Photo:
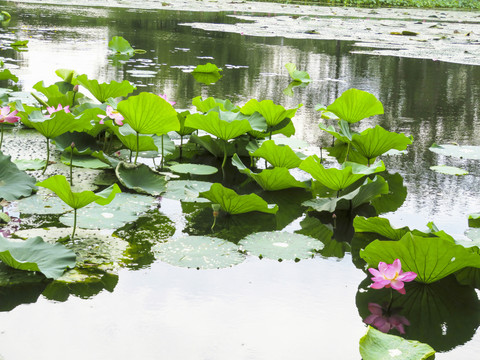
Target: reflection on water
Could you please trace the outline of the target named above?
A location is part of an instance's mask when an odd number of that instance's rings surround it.
[[[463,144],[480,145],[478,112],[480,97],[480,68],[431,61],[349,54],[350,44],[343,42],[249,37],[238,34],[207,32],[180,25],[189,22],[231,22],[236,20],[220,13],[200,13],[114,9],[17,5],[4,6],[13,16],[9,29],[0,32],[0,40],[30,39],[28,51],[19,53],[7,49],[1,51],[7,66],[21,79],[20,87],[26,91],[42,79],[47,86],[59,80],[54,71],[60,68],[70,68],[102,81],[129,80],[141,91],[160,93],[177,102],[176,108],[189,108],[195,96],[226,98],[240,105],[252,98],[273,100],[289,108],[303,104],[294,120],[298,136],[317,146],[326,146],[331,140],[318,129],[319,118],[314,109],[316,104],[329,104],[346,89],[354,87],[374,93],[384,105],[386,115],[363,121],[361,126],[381,125],[389,130],[413,135],[414,141],[407,154],[385,159],[387,167],[392,174],[399,172],[408,191],[405,202],[398,210],[387,215],[395,227],[406,226],[424,228],[428,221],[434,220],[438,227],[460,238],[467,225],[467,214],[478,210],[477,190],[480,184],[480,177],[451,177],[430,171],[429,166],[439,164],[461,166],[475,174],[480,174],[478,162],[447,159],[427,150],[432,143],[457,142]],[[291,354],[286,358],[311,358],[317,351],[310,342],[322,337],[311,335],[317,332],[327,341],[331,325],[341,342],[356,343],[365,330],[357,315],[352,313],[352,286],[356,286],[362,274],[349,263],[350,245],[343,240],[352,236],[350,213],[338,218],[333,237],[326,226],[324,256],[346,257],[341,263],[324,262],[287,265],[288,271],[274,263],[250,260],[234,269],[198,275],[153,263],[148,240],[135,245],[126,256],[126,267],[140,271],[123,273],[119,280],[107,277],[90,289],[73,289],[50,287],[45,297],[61,302],[71,294],[84,297],[117,287],[112,297],[104,292],[90,300],[97,318],[88,318],[102,330],[117,332],[113,342],[118,345],[131,334],[119,323],[109,324],[109,316],[120,318],[131,311],[133,317],[121,320],[136,327],[145,347],[155,331],[155,339],[166,336],[167,358],[183,353],[185,360],[192,352],[176,352],[170,344],[179,343],[193,320],[208,323],[203,327],[193,323],[193,331],[187,332],[192,338],[204,329],[214,337],[234,329],[242,340],[222,339],[230,347],[215,345],[221,355],[227,348],[236,350],[228,353],[230,359],[265,358],[269,348],[277,346],[276,355]],[[445,317],[440,307],[435,319],[426,319],[423,328],[416,327],[422,308],[409,305],[417,313],[403,314],[413,325],[404,328],[407,336],[428,342],[437,350],[446,350],[469,340],[478,326],[478,320],[467,306]],[[165,206],[162,211],[175,222],[176,231],[205,234],[212,224],[211,209],[199,204],[182,203],[182,209]],[[293,201],[280,193],[268,202],[292,202],[292,206],[274,219],[268,216],[255,218],[255,228],[259,231],[282,229],[303,214],[300,195]],[[223,69],[223,78],[211,86],[200,85],[186,69],[211,61]],[[124,36],[136,49],[144,49],[147,53],[124,59],[109,59],[108,42],[113,36]],[[294,62],[299,70],[307,71],[313,80],[306,88],[294,90],[294,98],[286,97],[282,92],[291,80],[284,64]],[[282,323],[295,330],[286,337],[279,330],[273,333],[278,339],[268,338],[263,345],[254,337],[248,335],[260,314],[265,324],[259,328],[268,331]],[[239,217],[234,219],[220,218],[217,237],[230,239],[232,231],[238,236],[253,221]],[[431,329],[441,333],[443,324],[457,331],[458,319],[464,319],[469,325],[446,341],[433,344],[427,335],[414,333],[415,329]],[[41,300],[37,305],[43,310],[59,311],[54,324],[63,325],[61,315],[76,312],[80,304],[69,301],[60,307]],[[438,297],[447,302],[452,299],[424,288],[410,292],[431,300]],[[360,301],[360,292],[356,301],[362,318],[368,317],[368,302],[382,303],[382,299]],[[118,353],[90,339],[105,359]],[[7,326],[24,319],[18,312],[5,319]],[[299,226],[305,230],[319,219],[305,217]],[[258,280],[259,269],[276,278],[272,285],[267,278]],[[191,345],[206,357],[209,349],[198,342]],[[23,316],[35,318],[40,323],[37,313],[30,306]],[[43,289],[37,290],[23,303],[34,302]],[[76,332],[77,337],[91,329],[82,324]],[[249,309],[252,313],[243,318],[236,309]],[[473,290],[462,297],[471,302],[475,294]],[[292,307],[292,301],[300,301],[305,310]],[[15,339],[15,330],[9,330],[6,340]],[[250,278],[255,278],[258,283],[249,291]],[[306,331],[302,324],[307,324],[308,335],[305,340],[299,335]],[[139,272],[150,265],[154,274]],[[222,320],[212,319],[219,315],[214,305],[219,305]],[[296,349],[284,345],[293,338]],[[228,294],[229,285],[233,287],[237,297]],[[79,318],[68,314],[68,320],[82,322]],[[473,354],[475,345],[470,346],[464,354]],[[232,273],[240,283],[230,284]],[[352,359],[357,355],[356,347],[349,352]],[[153,354],[144,349],[141,353],[147,358]],[[324,223],[334,225],[332,219],[320,219]],[[152,324],[149,314],[163,326]],[[400,178],[396,178],[399,191],[403,189]],[[263,297],[259,310],[254,302]],[[147,235],[158,230],[144,229]],[[331,314],[330,307],[336,309],[336,317]],[[225,326],[225,319],[231,319],[231,325]],[[344,282],[349,289],[339,290]],[[341,348],[331,354],[342,354]],[[192,293],[192,285],[200,294]],[[186,215],[178,219],[179,211]],[[276,276],[281,272],[285,279]]]

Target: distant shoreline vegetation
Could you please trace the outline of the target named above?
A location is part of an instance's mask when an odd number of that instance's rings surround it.
[[[315,5],[326,6],[330,5],[341,6],[380,7],[403,7],[426,8],[438,8],[461,9],[473,9],[480,10],[480,2],[477,0],[254,0],[261,2],[267,2],[291,4],[306,5]]]

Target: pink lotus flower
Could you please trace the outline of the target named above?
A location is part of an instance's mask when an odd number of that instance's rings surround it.
[[[390,287],[398,291],[402,294],[405,294],[404,282],[408,282],[414,280],[417,276],[417,274],[413,272],[403,272],[401,269],[401,263],[399,259],[397,259],[391,264],[387,264],[384,262],[380,262],[378,266],[378,270],[373,268],[368,269],[370,273],[375,276],[371,279],[374,283],[369,287],[376,289],[380,289],[384,287],[388,288]]]
[[[110,119],[114,120],[115,124],[122,127],[124,118],[121,114],[121,113],[116,110],[111,106],[107,104],[106,111],[106,115],[96,115],[101,119],[99,122],[100,124],[104,124],[104,120],[107,116]]]
[[[47,107],[47,111],[51,116],[54,113],[62,110],[66,112],[64,113],[70,113],[69,105],[68,105],[64,107],[60,104],[58,104],[57,108],[53,107],[55,106]]]
[[[10,112],[10,106],[4,106],[6,107],[2,107],[0,111],[0,123],[14,123],[19,121],[21,117],[15,116],[18,112],[17,110]]]
[[[174,101],[170,101],[167,99],[167,95],[165,94],[159,94],[158,96],[165,100],[166,101],[171,105],[172,105],[172,106],[176,104],[176,102]]]
[[[371,313],[369,316],[364,319],[364,323],[368,324],[373,326],[382,332],[387,333],[394,328],[398,330],[400,334],[405,334],[404,325],[408,326],[410,324],[407,318],[401,315],[397,314],[389,315],[387,311],[382,307],[378,304],[374,303],[369,303],[368,308]]]

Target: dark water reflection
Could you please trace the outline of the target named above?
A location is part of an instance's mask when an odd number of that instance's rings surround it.
[[[0,31],[1,40],[30,39],[29,51],[20,53],[2,49],[6,64],[21,80],[20,85],[25,91],[41,79],[48,85],[58,80],[54,72],[57,68],[70,68],[102,81],[126,79],[137,85],[138,90],[165,94],[177,103],[177,108],[190,108],[192,99],[199,95],[230,99],[234,103],[243,104],[250,98],[270,99],[289,108],[304,103],[295,120],[297,135],[315,146],[324,146],[330,141],[318,128],[319,117],[313,108],[317,104],[329,104],[348,88],[354,87],[374,93],[384,105],[386,115],[364,121],[358,128],[379,124],[389,130],[413,135],[414,141],[407,154],[385,159],[390,174],[400,173],[408,190],[407,200],[399,210],[387,215],[395,226],[409,226],[423,229],[428,221],[434,220],[438,227],[460,238],[467,226],[467,214],[478,211],[478,190],[480,186],[480,176],[451,177],[430,171],[429,166],[442,164],[464,167],[473,174],[480,175],[479,161],[447,159],[428,151],[432,143],[456,142],[460,144],[480,145],[478,110],[480,106],[480,68],[425,60],[349,54],[352,45],[345,42],[256,37],[246,37],[239,34],[209,32],[180,25],[190,22],[233,23],[235,19],[222,13],[181,12],[47,6],[14,5],[6,3],[4,8],[13,15],[9,30]],[[108,57],[107,42],[114,36],[124,36],[135,48],[147,50],[145,54],[137,55],[116,67]],[[212,62],[224,69],[222,79],[213,86],[200,85],[186,70],[207,62]],[[294,98],[285,97],[282,92],[290,80],[284,64],[294,62],[298,69],[307,71],[314,81],[305,89],[296,89]],[[211,225],[210,210],[192,205],[192,209],[181,209],[191,220],[184,230],[205,232]],[[302,213],[300,204],[282,217],[286,225]],[[279,223],[259,220],[259,229],[281,229]],[[331,252],[344,255],[346,244],[339,238]],[[472,336],[478,324],[477,318],[465,338],[452,346],[462,343]],[[146,254],[145,263],[133,264],[132,268],[140,268],[154,260]],[[230,226],[241,228],[245,226],[245,220]],[[435,318],[437,329],[443,323]],[[230,238],[230,234],[224,233],[219,237]],[[120,286],[120,294],[128,292]],[[350,233],[352,229],[346,226],[345,231]],[[178,291],[174,283],[171,288]]]

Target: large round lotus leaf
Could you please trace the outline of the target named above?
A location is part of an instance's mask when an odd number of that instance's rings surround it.
[[[467,175],[469,172],[460,168],[456,167],[449,166],[443,165],[439,165],[437,166],[431,166],[430,169],[431,170],[441,173],[449,175],[455,175],[459,176],[463,175]]]
[[[119,193],[110,204],[103,206],[92,203],[77,211],[77,225],[79,228],[94,229],[117,229],[129,222],[136,220],[141,214],[149,209],[153,203],[154,198],[149,196],[125,193]],[[73,226],[73,211],[60,217],[59,221],[68,226]]]
[[[469,159],[480,160],[480,146],[474,146],[462,145],[464,146],[449,144],[439,145],[434,143],[429,149],[433,152],[440,154],[440,155],[451,156],[463,159]]]
[[[207,199],[199,197],[200,192],[208,191],[213,183],[201,181],[173,180],[167,183],[167,190],[162,196],[169,199],[185,201],[202,202],[210,202]]]
[[[159,259],[172,265],[182,267],[202,269],[214,269],[231,267],[244,261],[245,256],[238,251],[238,246],[228,241],[217,238],[202,236],[190,236],[188,237],[178,238],[161,244],[157,244],[154,248],[155,253]]]
[[[0,199],[4,199],[8,201],[18,199],[30,195],[35,187],[36,179],[25,173],[25,172],[18,169],[16,165],[10,160],[11,156],[5,156],[0,150]]]
[[[108,268],[115,268],[123,259],[123,255],[129,244],[121,238],[111,236],[97,230],[91,230],[77,229],[74,241],[70,240],[71,228],[58,228],[52,227],[48,229],[38,229],[22,230],[15,233],[16,236],[26,238],[35,234],[42,237],[46,242],[54,243],[59,239],[69,239],[62,244],[67,248],[74,251],[77,256],[77,266],[106,266],[105,270]]]
[[[15,165],[17,166],[19,170],[24,170],[22,171],[29,170],[39,170],[44,168],[45,166],[45,160],[37,159],[30,159],[32,160],[24,159],[18,159],[14,161]]]
[[[118,178],[124,186],[137,192],[149,194],[155,196],[159,195],[166,190],[166,181],[164,177],[144,164],[137,164],[139,165],[122,162],[118,164],[118,165],[115,171]]]
[[[384,333],[371,327],[369,327],[366,335],[360,339],[360,353],[363,360],[384,360],[391,359],[414,360],[423,360],[431,357],[436,351],[427,344],[412,340],[406,340],[401,337]]]
[[[240,248],[250,254],[275,260],[290,260],[305,259],[313,257],[317,251],[323,249],[324,245],[321,241],[315,239],[304,235],[285,232],[258,232],[250,235],[243,239],[239,242]]]
[[[177,173],[187,174],[200,175],[209,175],[214,174],[219,171],[218,170],[217,168],[212,166],[199,164],[174,164],[176,165],[169,166],[170,170]]]
[[[94,169],[107,169],[111,168],[111,166],[100,160],[96,158],[89,156],[74,155],[72,159],[73,166],[76,167]],[[65,165],[70,166],[71,153],[62,153],[61,160]]]
[[[26,198],[22,199],[17,202],[18,209],[20,213],[29,214],[61,214],[66,212],[72,209],[60,199],[54,195],[46,196],[37,194]]]
[[[26,241],[7,239],[0,235],[0,260],[7,265],[16,269],[28,271],[37,271],[43,273],[46,277],[55,279],[60,277],[67,267],[73,268],[76,263],[76,256],[72,251],[67,249],[61,244],[49,244],[44,241],[38,236],[30,238]]]

